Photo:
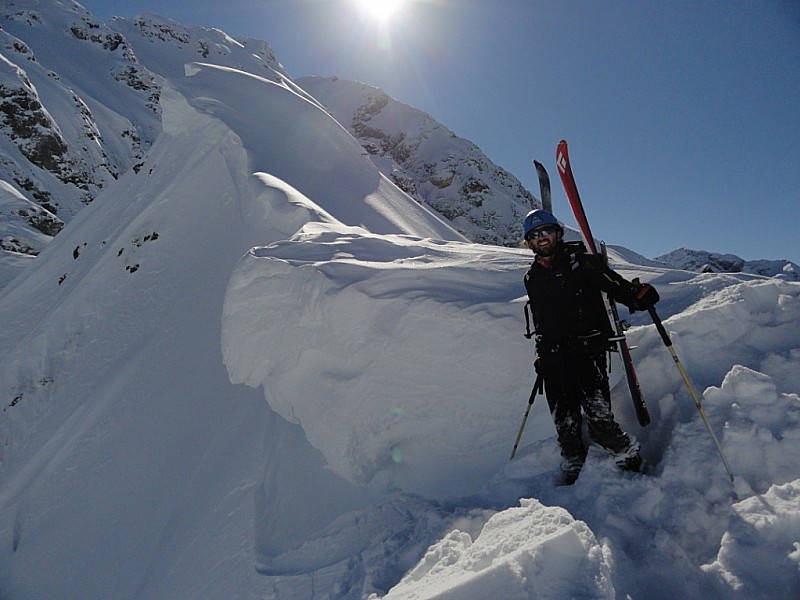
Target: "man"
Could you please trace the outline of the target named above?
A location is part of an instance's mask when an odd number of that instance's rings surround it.
[[[582,242],[563,242],[563,229],[553,215],[543,210],[533,210],[526,216],[523,229],[525,245],[535,253],[535,259],[525,276],[525,284],[532,311],[538,357],[534,365],[544,380],[546,397],[553,417],[561,450],[564,483],[569,485],[575,482],[585,461],[587,450],[582,438],[583,414],[587,421],[589,437],[613,456],[617,465],[624,470],[639,471],[642,463],[639,452],[639,444],[622,430],[615,420],[611,407],[606,355],[613,345],[609,341],[612,331],[601,293],[605,292],[632,311],[646,310],[659,300],[658,292],[648,284],[631,283],[609,268],[601,258],[587,253]]]

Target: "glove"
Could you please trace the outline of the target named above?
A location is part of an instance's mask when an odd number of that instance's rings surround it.
[[[633,309],[636,310],[645,311],[651,308],[659,301],[660,297],[658,293],[654,287],[648,283],[643,284],[637,281],[633,281],[634,293]]]
[[[541,358],[537,357],[534,362],[534,368],[537,375],[541,375]]]

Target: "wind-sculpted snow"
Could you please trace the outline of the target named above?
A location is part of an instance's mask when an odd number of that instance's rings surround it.
[[[611,599],[615,597],[610,575],[611,567],[603,549],[585,523],[574,520],[565,509],[544,506],[536,500],[523,499],[519,507],[507,509],[489,519],[476,541],[465,533],[455,529],[430,548],[421,561],[385,596],[384,600],[461,600],[466,598],[559,598]],[[530,576],[537,573],[546,574],[546,577]]]
[[[702,566],[705,571],[716,574],[729,586],[731,597],[770,600],[776,598],[793,598],[800,589],[800,521],[797,514],[797,508],[800,503],[800,480],[774,487],[762,496],[752,497],[735,505],[729,529],[723,537],[719,555],[713,563]]]
[[[521,331],[520,273],[526,262],[521,252],[398,236],[375,236],[363,230],[318,226],[306,227],[295,239],[252,251],[240,262],[228,288],[223,327],[223,351],[233,382],[264,386],[270,406],[284,417],[303,426],[312,444],[322,451],[336,473],[358,484],[378,479],[408,491],[442,497],[467,492],[508,453],[508,444],[532,357]]]
[[[279,152],[263,163],[265,145],[277,137],[266,125],[256,129],[265,139],[245,150],[241,140],[213,110],[194,110],[192,90],[202,86],[201,72],[184,89],[186,97],[165,83],[161,99],[164,129],[138,173],[131,171],[47,246],[33,267],[3,290],[0,306],[1,323],[0,392],[2,403],[0,470],[0,596],[19,598],[149,597],[158,598],[182,596],[216,598],[270,584],[256,570],[256,553],[272,549],[291,553],[290,541],[319,530],[338,517],[367,504],[340,477],[333,476],[300,431],[267,409],[255,390],[231,384],[220,357],[220,320],[225,289],[236,261],[257,243],[286,237],[307,221],[334,222],[334,216],[273,174],[252,171],[255,165],[299,173],[298,165],[281,169]],[[369,198],[337,192],[329,196],[325,181],[306,189],[313,197],[327,199],[333,212],[396,233],[461,237],[380,177],[355,144],[347,160],[347,143],[336,151],[341,161],[356,163],[349,172],[355,189],[375,191]],[[283,474],[260,453],[279,441],[280,459],[305,457],[301,472],[326,490],[299,504],[286,496],[268,506],[296,504],[305,511],[275,543],[276,530],[261,512],[254,527],[254,489],[271,489],[265,480],[274,475],[284,493],[301,465],[291,461]],[[318,166],[329,146],[314,143],[313,136],[297,143],[294,159]],[[288,94],[283,100],[290,107],[295,100],[324,115],[290,90],[255,79],[264,96]],[[214,102],[213,89],[202,89],[206,106],[224,114],[225,101]],[[404,545],[420,553],[428,538],[422,535]],[[252,110],[250,121],[257,122],[256,109],[240,104],[238,113]],[[346,143],[347,133],[331,121],[330,131],[339,131]],[[396,565],[381,590],[394,582]],[[347,198],[360,209],[348,210]],[[276,119],[278,128],[291,120]]]
[[[440,239],[463,239],[442,219],[418,204],[392,184],[362,154],[362,148],[343,128],[316,104],[299,94],[292,88],[258,76],[227,68],[201,63],[190,63],[185,66],[186,78],[180,81],[178,86],[197,110],[214,116],[237,132],[250,156],[253,171],[269,173],[298,190],[341,222],[350,225],[361,225],[376,233],[414,232],[418,235]],[[258,102],[242,111],[255,98]],[[283,118],[265,118],[279,113]]]

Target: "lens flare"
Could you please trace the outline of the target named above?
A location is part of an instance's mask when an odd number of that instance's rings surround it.
[[[357,0],[357,3],[363,13],[372,18],[381,21],[387,21],[395,14],[402,4],[403,0]]]
[[[401,449],[397,446],[393,446],[390,450],[390,455],[391,459],[394,463],[398,464],[402,463],[403,459],[403,454]]]

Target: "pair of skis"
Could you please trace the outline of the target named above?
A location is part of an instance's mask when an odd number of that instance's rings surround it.
[[[639,384],[630,350],[624,334],[624,325],[619,316],[616,304],[612,298],[603,293],[605,306],[614,334],[610,341],[614,342],[622,360],[628,386],[638,421],[641,426],[647,426],[651,421],[648,409]],[[592,235],[589,225],[571,169],[566,141],[562,140],[558,145],[556,155],[556,164],[570,204],[577,222],[580,228],[582,237],[587,250],[593,254],[600,254],[607,263],[606,245],[602,244],[599,252]],[[543,164],[533,160],[538,175],[542,205],[544,209],[552,214],[552,205],[549,176]]]

